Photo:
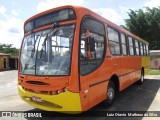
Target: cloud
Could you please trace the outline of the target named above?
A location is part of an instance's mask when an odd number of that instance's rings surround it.
[[[15,16],[9,16],[11,17],[4,19],[6,20],[0,20],[0,34],[1,32],[0,39],[0,43],[11,44],[13,44],[13,47],[20,48],[21,41],[23,36],[23,21],[19,18],[13,17]]]
[[[0,6],[0,15],[2,15],[6,17],[7,16],[6,11],[7,13],[7,10],[4,6]]]
[[[11,10],[12,15],[16,16],[20,15],[19,14],[17,10]]]
[[[21,41],[23,37],[23,22],[20,18],[16,17],[18,16],[18,12],[15,10],[10,11],[10,13],[8,13],[8,11],[4,6],[0,6],[0,12],[1,18],[2,18],[4,19],[0,19],[0,43],[3,44],[3,43],[8,44],[13,44],[13,47],[20,48]]]
[[[93,9],[93,11],[99,14],[105,18],[113,22],[114,23],[118,24],[119,25],[123,24],[124,22],[122,18],[115,10],[106,8],[99,8],[97,9]]]
[[[85,4],[84,0],[47,0],[44,2],[40,2],[37,7],[37,11],[39,12],[43,12],[42,11],[57,7],[65,5],[80,5],[81,6]]]
[[[151,8],[160,6],[160,0],[151,0],[147,1],[144,5],[144,7],[148,7]]]
[[[125,6],[119,5],[119,8],[122,15],[126,15],[127,11],[128,13],[130,8],[128,8]]]
[[[14,33],[20,33],[19,29],[18,29],[15,27],[12,28],[11,29],[10,27],[9,32]]]

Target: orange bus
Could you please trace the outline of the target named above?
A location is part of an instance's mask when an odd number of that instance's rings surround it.
[[[112,105],[116,94],[136,82],[143,83],[144,79],[144,72],[145,68],[149,67],[150,63],[149,51],[147,42],[95,13],[90,10],[89,9],[77,6],[62,6],[45,11],[30,18],[24,23],[24,38],[21,45],[19,62],[18,81],[18,88],[20,97],[31,106],[48,111],[55,111],[67,113],[68,112],[82,112],[88,110],[103,101],[104,105],[108,106]]]

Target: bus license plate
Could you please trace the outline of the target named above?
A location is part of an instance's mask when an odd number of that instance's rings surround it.
[[[31,100],[32,99],[34,101],[38,102],[42,102],[42,99],[40,97],[32,96]]]

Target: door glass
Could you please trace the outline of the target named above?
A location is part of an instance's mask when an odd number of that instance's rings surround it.
[[[104,58],[105,44],[105,40],[104,28],[103,24],[100,23],[89,18],[85,18],[83,21],[81,28],[82,28],[81,31],[80,48],[80,73],[83,75],[87,74],[93,71],[99,67],[102,62]],[[99,25],[100,26],[95,26],[95,25]],[[101,31],[98,30],[101,29]]]

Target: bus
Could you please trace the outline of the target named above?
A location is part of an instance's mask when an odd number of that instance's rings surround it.
[[[116,94],[136,82],[140,84],[144,83],[144,70],[150,66],[149,43],[135,35],[104,18],[92,11],[84,7],[67,5],[55,8],[45,11],[34,16],[25,21],[24,26],[24,36],[20,50],[18,77],[18,89],[20,97],[27,103],[36,108],[48,111],[55,111],[65,113],[80,113],[89,109],[102,102],[104,106],[110,106],[113,104]]]

